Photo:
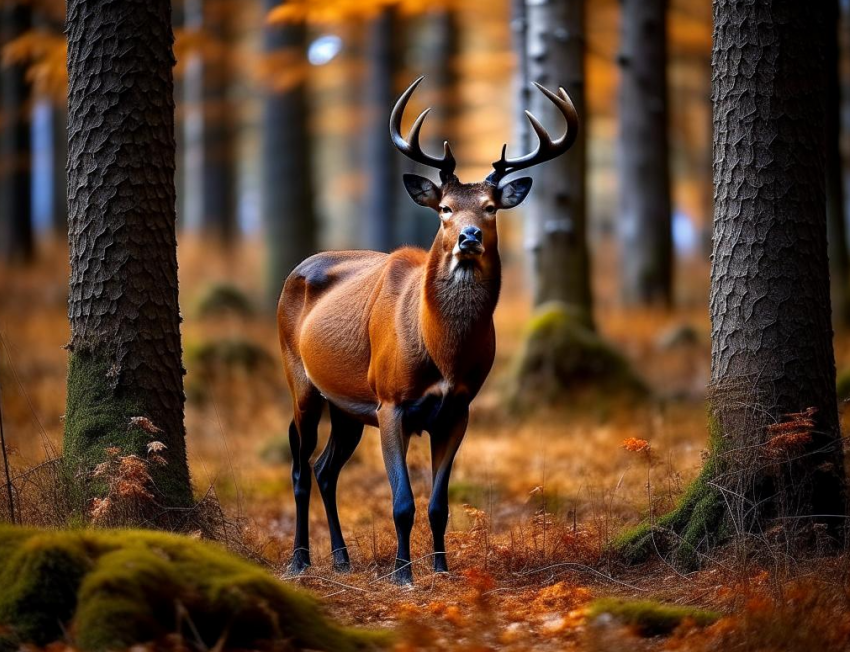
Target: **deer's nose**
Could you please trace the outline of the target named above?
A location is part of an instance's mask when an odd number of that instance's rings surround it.
[[[482,241],[481,243],[482,232],[479,228],[472,226],[467,226],[462,229],[458,237],[458,247],[462,252],[475,251],[481,248]]]

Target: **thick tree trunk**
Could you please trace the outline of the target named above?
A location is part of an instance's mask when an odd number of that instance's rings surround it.
[[[850,326],[850,259],[848,255],[843,180],[843,168],[841,152],[841,98],[839,32],[839,0],[827,0],[826,21],[824,34],[825,50],[825,68],[827,89],[826,100],[826,181],[827,215],[827,232],[830,267],[833,320],[836,325]]]
[[[622,0],[621,24],[619,141],[620,199],[621,288],[623,300],[628,304],[669,306],[673,300],[672,279],[673,256],[668,134],[667,47],[666,13],[668,0]]]
[[[186,28],[200,32],[211,45],[204,53],[193,53],[187,64],[184,86],[186,106],[186,168],[185,179],[187,186],[186,216],[188,224],[228,247],[238,233],[237,206],[237,151],[238,111],[230,99],[230,86],[233,75],[230,57],[223,52],[231,38],[229,22],[232,17],[228,0],[186,0],[184,16]]]
[[[528,64],[529,78],[553,90],[562,85],[571,97],[582,123],[577,140],[568,154],[534,169],[534,188],[529,198],[527,213],[527,244],[532,262],[534,306],[551,301],[559,301],[569,306],[588,327],[593,324],[590,282],[590,266],[586,229],[586,141],[587,129],[585,107],[585,13],[584,0],[526,0]],[[563,123],[551,102],[536,90],[529,97],[529,110],[555,133],[563,128]]]
[[[34,256],[34,242],[31,203],[31,171],[30,98],[29,87],[25,77],[25,65],[0,65],[0,92],[2,96],[0,103],[0,178],[0,260],[8,262],[30,262]],[[29,29],[32,24],[31,7],[25,2],[16,2],[9,0],[0,7],[0,48]]]
[[[776,542],[785,547],[815,533],[812,522],[827,523],[834,531],[843,526],[846,509],[842,445],[837,414],[827,258],[824,142],[825,107],[824,16],[823,5],[782,0],[747,2],[715,0],[713,65],[715,214],[710,304],[712,323],[712,362],[710,406],[712,452],[701,475],[676,510],[631,537],[624,546],[631,555],[649,554],[665,540],[677,549],[681,562],[692,566],[714,544],[730,533],[755,542]]]
[[[382,9],[370,23],[368,35],[366,101],[367,122],[364,132],[366,140],[366,163],[367,185],[365,201],[364,247],[380,251],[389,251],[397,244],[395,212],[397,191],[400,181],[396,173],[396,154],[388,134],[389,113],[395,100],[394,91],[394,77],[399,64],[396,45],[398,25],[395,9],[389,6]]]
[[[295,71],[296,82],[283,88],[270,87],[266,89],[262,117],[262,208],[268,251],[266,284],[269,309],[276,306],[283,282],[294,267],[305,258],[315,252],[317,245],[317,221],[313,195],[312,160],[308,112],[307,75],[305,70]],[[265,26],[262,47],[266,57],[285,55],[289,65],[307,67],[305,52],[307,41],[307,26],[303,23],[280,26]],[[268,11],[280,4],[278,0],[264,0],[264,9]]]
[[[94,467],[106,458],[109,447],[147,459],[149,443],[157,439],[168,447],[162,453],[167,465],[151,464],[157,506],[186,506],[191,500],[183,418],[184,398],[175,232],[173,60],[170,0],[69,0],[68,7],[69,131],[69,233],[71,268],[69,310],[71,330],[64,450],[65,465],[85,496],[98,492],[97,480],[90,480]]]

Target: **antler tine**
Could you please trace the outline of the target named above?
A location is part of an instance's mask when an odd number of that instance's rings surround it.
[[[514,159],[507,159],[505,155],[505,147],[503,147],[501,159],[493,163],[494,170],[487,178],[487,182],[496,185],[505,176],[512,173],[550,160],[566,152],[576,140],[578,128],[578,120],[574,105],[563,87],[559,87],[557,95],[538,83],[534,82],[535,86],[555,105],[564,117],[567,123],[567,129],[561,137],[554,141],[536,117],[529,111],[524,112],[538,138],[537,147],[530,153]]]
[[[402,117],[407,104],[414,91],[424,78],[420,76],[405,90],[396,103],[391,113],[389,126],[391,138],[396,148],[409,158],[424,165],[438,169],[440,173],[441,180],[445,182],[453,176],[456,162],[447,141],[444,145],[444,156],[439,158],[426,154],[422,149],[419,139],[420,131],[426,117],[431,109],[424,110],[417,118],[411,128],[407,140],[402,137],[401,132]]]

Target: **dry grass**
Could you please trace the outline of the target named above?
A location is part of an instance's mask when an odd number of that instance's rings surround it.
[[[624,351],[661,399],[638,407],[612,402],[566,406],[561,412],[533,415],[523,421],[507,419],[499,410],[500,380],[517,349],[528,310],[518,262],[507,267],[504,295],[497,312],[498,356],[493,374],[473,409],[471,425],[453,473],[448,543],[451,577],[436,577],[430,573],[430,538],[425,517],[430,474],[426,440],[414,439],[409,456],[419,516],[413,533],[416,585],[401,589],[386,582],[395,551],[390,498],[376,434],[371,428],[340,479],[339,511],[352,555],[353,573],[343,576],[331,572],[329,538],[320,499],[315,495],[310,514],[314,568],[293,581],[322,595],[334,615],[349,623],[399,626],[402,638],[400,649],[526,650],[597,649],[760,650],[755,640],[767,637],[774,620],[795,619],[803,607],[824,621],[811,635],[831,636],[846,630],[846,613],[834,580],[827,591],[798,580],[789,594],[789,570],[733,567],[721,558],[707,569],[685,578],[659,560],[639,570],[619,569],[606,559],[606,546],[624,526],[669,509],[699,467],[706,438],[703,398],[709,372],[706,264],[685,264],[679,293],[686,307],[676,312],[618,310],[613,299],[613,258],[603,251],[597,266],[597,315],[602,333]],[[202,319],[192,312],[198,298],[215,282],[237,283],[256,303],[261,265],[253,242],[226,256],[211,255],[208,247],[189,241],[180,245],[184,345],[188,352],[205,343],[239,337],[264,349],[274,363],[254,369],[201,370],[187,355],[187,425],[190,462],[196,488],[212,487],[232,521],[239,525],[241,542],[280,574],[290,553],[295,516],[287,465],[259,453],[281,442],[291,416],[278,358],[274,320],[262,314]],[[30,270],[0,270],[0,381],[7,440],[15,475],[54,455],[61,441],[66,356],[61,347],[69,338],[65,303],[66,253],[61,245],[42,248],[42,263]],[[657,599],[712,608],[733,615],[702,631],[686,625],[669,638],[647,641],[615,624],[588,623],[586,607],[592,599],[611,595]],[[661,346],[660,335],[686,324],[697,339]],[[850,364],[850,337],[842,333],[835,342],[839,369]],[[844,577],[843,558],[792,573],[796,577],[837,563],[830,577]],[[778,619],[760,617],[751,596],[775,608]],[[34,507],[23,516],[34,523],[50,520]],[[201,401],[192,387],[204,389]]]

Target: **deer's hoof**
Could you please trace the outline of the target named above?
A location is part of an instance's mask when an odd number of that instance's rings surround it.
[[[333,571],[340,573],[347,573],[351,571],[351,565],[349,555],[345,548],[341,548],[333,551],[332,555],[333,559]]]
[[[288,567],[288,575],[299,575],[305,572],[311,565],[309,551],[301,549],[294,551],[292,559]]]
[[[391,581],[395,584],[402,586],[413,584],[412,564],[408,561],[404,561],[396,558],[395,569],[391,577]]]

